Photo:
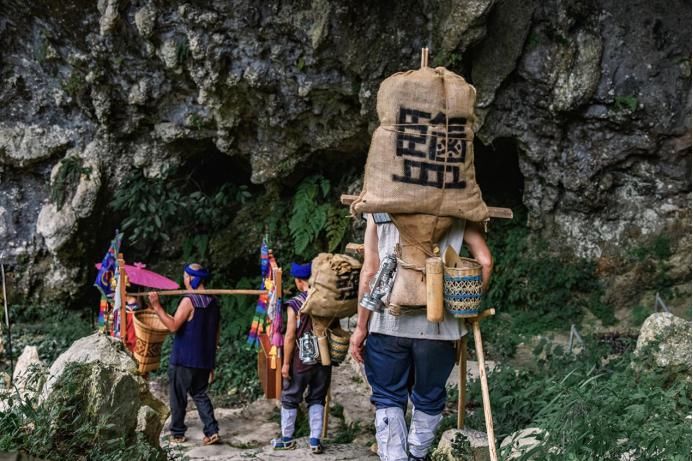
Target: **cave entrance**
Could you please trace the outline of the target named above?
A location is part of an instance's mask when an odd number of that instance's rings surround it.
[[[213,193],[225,184],[232,183],[237,186],[243,185],[251,187],[251,165],[247,159],[237,155],[230,156],[220,151],[211,140],[183,140],[171,145],[172,149],[181,151],[184,160],[176,172],[176,176],[189,177],[205,193]]]
[[[519,167],[517,141],[511,138],[498,138],[489,145],[485,145],[477,139],[474,143],[476,179],[482,191],[484,200],[489,206],[512,208],[523,207],[524,178]]]

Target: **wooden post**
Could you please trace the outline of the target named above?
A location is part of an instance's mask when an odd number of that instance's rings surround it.
[[[158,296],[170,296],[190,294],[223,295],[252,295],[259,296],[268,292],[265,290],[241,289],[199,289],[194,291],[186,290],[171,290],[157,291]],[[141,292],[137,293],[126,293],[126,296],[141,297],[148,296],[148,292]]]
[[[10,385],[14,384],[13,383],[13,378],[14,364],[13,360],[12,339],[11,331],[10,314],[8,306],[5,275],[4,264],[0,264],[0,268],[2,277],[2,281],[3,299],[5,319],[8,335],[8,348],[7,355],[9,358],[10,366],[9,373],[10,381]],[[3,329],[0,326],[0,335]]]
[[[329,410],[331,399],[331,384],[330,384],[327,392],[323,414],[323,425],[321,437],[323,439],[327,438],[328,431],[329,415]]]
[[[125,263],[123,253],[119,253],[118,255],[119,275],[118,288],[120,292],[121,303],[120,307],[120,330],[121,342],[125,344],[127,332],[126,327],[127,318],[126,317],[126,280]]]
[[[480,329],[479,318],[475,317],[472,321],[476,353],[478,362],[481,384],[484,414],[486,426],[491,461],[498,461],[495,444],[495,440],[488,384],[486,373],[485,364],[482,341]]]
[[[467,336],[465,335],[458,341],[459,353],[459,358],[458,363],[459,373],[458,396],[458,406],[457,429],[464,429],[464,424],[466,401],[466,389],[467,367]]]

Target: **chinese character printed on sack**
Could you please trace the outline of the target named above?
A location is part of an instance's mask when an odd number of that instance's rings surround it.
[[[403,175],[393,175],[391,179],[395,181],[439,188],[461,189],[467,187],[464,179],[460,177],[460,166],[465,162],[467,147],[465,128],[467,120],[462,117],[451,118],[447,120],[447,147],[446,143],[446,115],[441,112],[432,117],[430,113],[408,108],[400,107],[397,126],[396,155],[403,158]]]

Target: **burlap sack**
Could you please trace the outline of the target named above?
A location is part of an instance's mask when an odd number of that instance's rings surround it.
[[[354,213],[378,212],[399,213],[421,213],[462,218],[478,222],[488,219],[488,212],[475,178],[473,147],[473,127],[476,90],[460,76],[441,67],[426,68],[395,74],[383,81],[378,92],[377,110],[381,125],[374,132],[367,160],[363,191],[351,207]]]
[[[391,215],[393,222],[398,229],[400,236],[397,272],[388,303],[390,313],[394,315],[404,314],[426,308],[426,289],[425,266],[426,258],[434,255],[434,249],[451,228],[454,218],[415,214],[417,215]]]
[[[309,282],[310,287],[307,298],[301,310],[303,314],[331,319],[352,316],[357,310],[359,277],[361,267],[361,263],[351,256],[340,254],[321,253],[312,260],[311,276]]]

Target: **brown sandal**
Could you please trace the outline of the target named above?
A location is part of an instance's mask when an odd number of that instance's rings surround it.
[[[220,442],[220,438],[218,434],[218,433],[212,435],[208,437],[204,437],[203,440],[203,445],[211,445],[216,444]]]

